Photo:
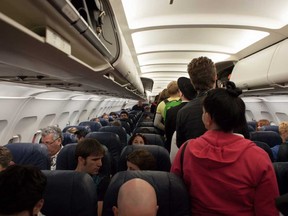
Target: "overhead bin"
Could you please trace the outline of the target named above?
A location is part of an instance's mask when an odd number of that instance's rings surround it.
[[[118,58],[120,46],[118,36],[113,23],[111,24],[113,17],[110,11],[107,19],[111,25],[102,28],[112,37],[106,37],[107,42],[100,40],[100,38],[72,6],[69,0],[52,0],[46,1],[22,0],[20,5],[18,1],[2,0],[0,3],[0,26],[3,33],[1,37],[0,46],[0,81],[18,82],[20,83],[65,89],[118,97],[138,99],[143,96],[143,88],[142,83],[137,81],[140,77],[130,71],[126,66],[120,67],[120,62],[116,69],[111,64]],[[114,73],[114,77],[121,77],[121,84],[116,80],[106,79],[105,74]]]
[[[260,51],[237,62],[232,72],[230,80],[236,83],[237,86],[243,89],[248,90],[258,89],[270,87],[286,87],[288,83],[288,63],[287,59],[288,47],[288,40],[284,40],[272,46]]]

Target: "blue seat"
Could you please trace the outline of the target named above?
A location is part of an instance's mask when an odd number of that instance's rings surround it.
[[[146,181],[152,185],[156,191],[158,208],[157,216],[187,216],[191,215],[191,210],[188,192],[183,182],[179,177],[172,173],[160,171],[122,171],[114,175],[110,183],[107,191],[104,198],[103,211],[103,215],[108,216],[113,216],[112,207],[117,205],[117,198],[119,189],[122,184],[131,179],[140,178]]]
[[[274,162],[273,165],[277,179],[279,190],[280,195],[282,195],[288,193],[288,162]]]
[[[254,130],[252,131],[256,131],[257,127],[257,122],[255,121],[247,121],[248,127],[251,126]]]
[[[47,148],[44,144],[32,143],[10,143],[5,145],[10,151],[11,152],[13,156],[13,160],[16,164],[27,165],[32,165],[37,167],[42,170],[50,170],[50,159]]]
[[[137,127],[154,127],[154,122],[152,121],[141,121],[143,122],[139,122],[137,125]]]
[[[278,162],[288,162],[288,145],[286,142],[285,144],[281,144],[279,147],[278,156]]]
[[[282,139],[279,134],[273,131],[256,131],[251,133],[250,134],[250,139],[253,141],[259,141],[267,143],[270,147],[270,148],[275,146],[276,145],[280,145],[282,143]]]
[[[53,171],[43,171],[47,178],[47,185],[44,194],[44,205],[41,211],[45,216],[54,216],[58,215],[65,216],[77,216],[75,215],[88,216],[97,215],[97,192],[95,183],[89,175],[85,173],[78,172],[67,170],[55,170]]]
[[[128,120],[122,119],[117,119],[121,122],[121,126],[125,128],[126,132],[126,133],[130,135],[132,131],[132,127],[130,122]]]
[[[121,152],[122,148],[122,144],[121,143],[118,135],[114,133],[110,132],[91,132],[87,134],[85,138],[92,138],[97,140],[102,144],[107,147],[108,150],[112,157],[112,162],[111,173],[112,175],[116,173],[118,169],[118,165]]]
[[[123,127],[117,126],[106,126],[101,128],[100,127],[99,132],[111,132],[116,134],[119,136],[122,146],[122,150],[127,144],[127,135],[125,129],[121,128]]]
[[[164,147],[164,141],[162,136],[158,134],[152,134],[146,133],[142,133],[142,135],[146,138],[148,146],[149,145],[156,145]]]
[[[153,126],[154,127],[139,127],[135,128],[135,131],[134,129],[133,134],[138,133],[147,133],[156,134],[160,134],[160,131],[158,129]]]
[[[253,141],[256,145],[264,150],[268,155],[271,161],[272,162],[274,162],[275,161],[272,150],[271,149],[269,145],[263,142],[259,141]]]
[[[72,143],[74,144],[69,144],[63,147],[60,151],[57,157],[56,166],[56,170],[75,170],[77,166],[77,160],[75,157],[75,152],[77,143]],[[98,171],[101,173],[108,176],[111,174],[111,157],[109,153],[107,148],[104,145],[105,151],[106,149],[105,155],[102,160],[102,166],[100,170]]]
[[[278,210],[283,214],[281,215],[287,216],[288,214],[288,193],[285,194],[277,198],[276,199],[276,206]]]
[[[91,121],[82,121],[84,122],[80,122],[79,125],[79,126],[83,126],[90,129],[91,132],[95,132],[99,130],[102,126],[99,122]]]
[[[261,127],[261,131],[273,131],[279,134],[279,127],[276,125],[271,125],[267,126],[263,126]]]
[[[143,148],[147,150],[154,156],[157,161],[156,170],[161,171],[165,171],[169,172],[171,167],[171,163],[170,158],[168,151],[164,148],[160,146],[152,145],[131,145],[127,146],[122,150],[119,163],[118,171],[122,171],[127,170],[127,165],[126,163],[127,159],[126,159],[128,155],[136,149]]]
[[[108,126],[109,124],[109,122],[103,118],[99,118],[100,122],[101,125],[104,126]]]
[[[76,143],[77,141],[76,136],[73,134],[66,132],[61,134],[63,134],[63,136],[62,145],[64,146],[71,143]]]

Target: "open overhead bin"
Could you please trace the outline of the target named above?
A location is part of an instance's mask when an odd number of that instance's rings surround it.
[[[131,77],[127,75],[127,68],[113,66],[119,57],[123,46],[115,25],[112,12],[106,2],[102,9],[106,11],[105,22],[100,32],[95,31],[93,23],[91,27],[88,23],[69,0],[52,0],[44,1],[26,0],[16,1],[2,0],[0,3],[0,25],[2,32],[0,43],[1,48],[0,53],[0,80],[4,81],[59,88],[112,96],[137,99],[143,96],[143,87],[142,83],[137,81],[140,77],[135,76],[136,69]],[[107,78],[107,74],[113,74],[114,79]],[[116,81],[121,79],[121,83]]]

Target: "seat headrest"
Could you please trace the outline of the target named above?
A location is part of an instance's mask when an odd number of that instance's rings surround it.
[[[77,141],[76,136],[73,134],[66,132],[61,134],[63,134],[63,136],[62,145],[64,146],[71,143],[76,143]]]
[[[188,192],[183,182],[179,177],[172,173],[159,171],[122,171],[114,175],[110,183],[107,191],[104,198],[103,211],[103,215],[108,216],[113,216],[112,207],[117,205],[117,198],[119,189],[122,184],[131,179],[136,178],[140,178],[146,181],[151,184],[154,188],[156,192],[157,198],[157,203],[159,207],[157,215],[160,216],[185,216],[191,215],[190,209],[191,210]]]
[[[288,183],[287,185],[288,179],[288,162],[274,162],[273,164],[275,172],[277,179],[279,190],[280,195],[282,195],[288,193]]]
[[[76,216],[74,215],[88,216],[97,215],[97,193],[96,186],[92,179],[88,174],[79,172],[65,170],[55,170],[53,171],[43,171],[47,178],[47,185],[44,194],[44,205],[41,211],[44,215],[49,216],[61,215],[62,216]]]
[[[74,144],[69,144],[63,147],[60,151],[57,157],[56,164],[56,170],[75,170],[77,166],[77,161],[75,157],[75,152],[77,143],[72,143]],[[105,154],[103,158],[102,159],[102,166],[100,170],[98,171],[101,173],[108,176],[111,174],[111,157],[106,146],[102,146],[105,148]]]
[[[161,146],[151,145],[129,145],[124,148],[121,153],[118,170],[120,171],[124,171],[127,170],[127,165],[126,163],[127,159],[126,159],[128,155],[136,149],[143,148],[149,151],[155,158],[157,162],[157,167],[155,168],[159,171],[165,171],[169,172],[171,167],[171,163],[169,154],[167,150]]]
[[[164,141],[161,135],[157,134],[142,133],[142,135],[146,138],[148,146],[149,145],[156,145],[164,147]]]
[[[250,135],[250,139],[253,141],[259,141],[267,143],[270,147],[274,147],[276,145],[280,145],[282,143],[282,139],[279,134],[273,131],[257,131],[255,132],[251,132]]]
[[[119,126],[105,126],[101,128],[100,127],[99,132],[110,132],[114,133],[118,135],[120,140],[122,144],[122,148],[124,148],[127,144],[127,136],[126,132],[124,128]]]
[[[17,164],[26,165],[32,165],[37,167],[42,170],[50,170],[50,159],[46,145],[37,143],[10,143],[5,145],[10,151],[13,157],[13,161]]]
[[[278,162],[288,162],[288,145],[286,142],[285,144],[281,144],[279,147],[278,156]]]
[[[80,122],[79,125],[80,126],[82,126],[90,128],[90,130],[94,132],[99,130],[102,126],[99,122],[89,121],[82,121],[84,122]]]
[[[275,161],[272,150],[271,149],[269,145],[264,142],[258,141],[253,141],[256,145],[264,150],[268,155],[271,161],[272,162],[274,162]]]
[[[118,165],[122,147],[119,137],[117,134],[110,132],[91,132],[86,135],[86,138],[92,138],[97,140],[102,144],[107,147],[113,159],[111,170],[111,174],[115,174],[118,169]]]

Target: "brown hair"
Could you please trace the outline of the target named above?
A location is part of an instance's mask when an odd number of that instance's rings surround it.
[[[211,89],[215,84],[216,78],[216,74],[217,74],[215,65],[211,59],[202,56],[202,57],[192,59],[192,60],[188,65],[188,72],[192,83],[196,91],[205,91]]]
[[[127,157],[127,161],[128,161],[138,166],[140,170],[155,170],[156,168],[156,160],[154,156],[147,150],[143,148],[139,148],[141,149],[137,149],[130,153]]]
[[[172,81],[167,85],[167,89],[169,96],[177,94],[179,89],[178,86],[177,81]]]

